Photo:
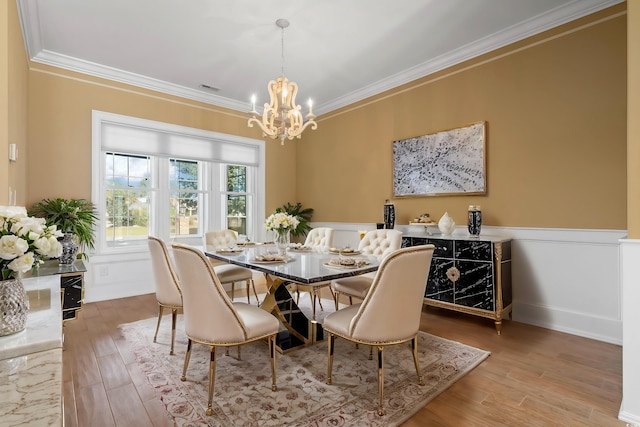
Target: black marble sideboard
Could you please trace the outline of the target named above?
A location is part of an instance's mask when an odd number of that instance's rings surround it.
[[[24,277],[43,277],[53,275],[60,275],[60,284],[62,296],[62,315],[63,321],[71,320],[77,318],[78,313],[81,309],[84,296],[84,274],[87,270],[83,261],[79,259],[68,265],[59,264],[58,260],[47,260],[37,268],[26,274]]]
[[[511,318],[512,306],[511,263],[511,239],[489,236],[474,238],[463,236],[442,236],[436,235],[424,237],[405,234],[402,243],[403,247],[427,244],[433,244],[435,248],[425,292],[425,304],[493,319],[498,335],[501,333],[502,320],[506,314]]]

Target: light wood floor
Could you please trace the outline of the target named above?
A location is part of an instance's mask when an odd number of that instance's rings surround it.
[[[504,323],[502,335],[497,337],[492,321],[432,308],[424,309],[421,327],[423,331],[490,351],[493,355],[439,396],[405,423],[403,427],[432,426],[626,426],[616,419],[621,400],[621,347],[510,321]],[[142,296],[85,304],[77,319],[66,323],[64,328],[63,375],[65,421],[67,427],[134,426],[167,426],[173,424],[166,420],[162,406],[154,396],[153,390],[142,376],[126,343],[120,335],[117,325],[157,316],[157,305],[153,294]]]

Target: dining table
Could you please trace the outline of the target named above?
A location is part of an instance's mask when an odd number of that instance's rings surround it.
[[[279,352],[283,353],[322,341],[326,339],[322,324],[316,320],[315,302],[321,288],[329,285],[331,280],[360,275],[376,271],[380,263],[379,257],[360,254],[355,251],[344,252],[337,249],[326,251],[299,249],[293,246],[288,249],[285,255],[279,254],[274,244],[251,243],[229,248],[215,248],[209,245],[204,248],[205,255],[213,259],[240,266],[264,273],[268,292],[259,307],[277,317],[284,326],[276,337],[276,345]],[[291,293],[297,285],[303,285],[310,289],[312,297],[312,314],[310,318],[301,311]]]

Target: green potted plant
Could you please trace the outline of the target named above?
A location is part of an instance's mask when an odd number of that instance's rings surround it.
[[[70,264],[75,260],[79,250],[79,256],[88,260],[87,250],[94,248],[95,239],[94,232],[95,224],[98,218],[96,212],[94,204],[86,199],[70,199],[57,198],[53,199],[44,199],[33,206],[29,211],[30,215],[38,217],[45,218],[47,225],[56,225],[57,229],[64,233],[63,244],[63,254],[59,261],[64,264]],[[70,240],[76,243],[75,253],[73,253],[73,248],[67,250],[65,244]]]
[[[280,207],[276,209],[276,213],[282,212],[297,218],[299,222],[295,228],[291,230],[291,236],[297,237],[306,236],[307,234],[312,228],[309,223],[313,214],[314,210],[313,208],[303,208],[301,203],[299,202],[293,205],[287,201],[287,204]]]

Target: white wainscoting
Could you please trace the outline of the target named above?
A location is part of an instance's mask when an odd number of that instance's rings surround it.
[[[505,236],[512,238],[512,276],[514,304],[513,320],[616,344],[622,344],[622,333],[620,239],[626,237],[626,230],[591,230],[491,227],[484,226],[481,234]],[[118,298],[154,292],[154,288],[148,252],[115,255],[92,256],[86,282],[85,297],[86,302]],[[358,230],[374,229],[376,224],[316,222],[313,227],[327,226],[335,229],[334,246],[339,247],[348,244],[356,248],[359,241]],[[395,228],[412,235],[425,232],[421,228],[406,225]],[[467,235],[466,227],[457,227],[455,234]]]
[[[623,384],[622,393],[623,399],[618,418],[634,425],[640,425],[640,362],[640,327],[640,310],[638,304],[640,300],[640,239],[622,239],[621,244],[621,261],[623,300],[623,319],[625,327],[623,333]]]
[[[626,236],[626,230],[597,230],[491,227],[483,226],[481,235],[494,235],[512,238],[512,275],[514,306],[513,320],[615,344],[622,344],[622,321],[620,265],[620,239]],[[334,246],[341,246],[348,243],[355,248],[358,243],[358,230],[374,229],[376,224],[324,223],[312,223],[313,227],[324,226],[334,228]],[[397,225],[395,228],[413,236],[426,235],[422,226]],[[467,235],[466,227],[458,227],[454,234]]]

